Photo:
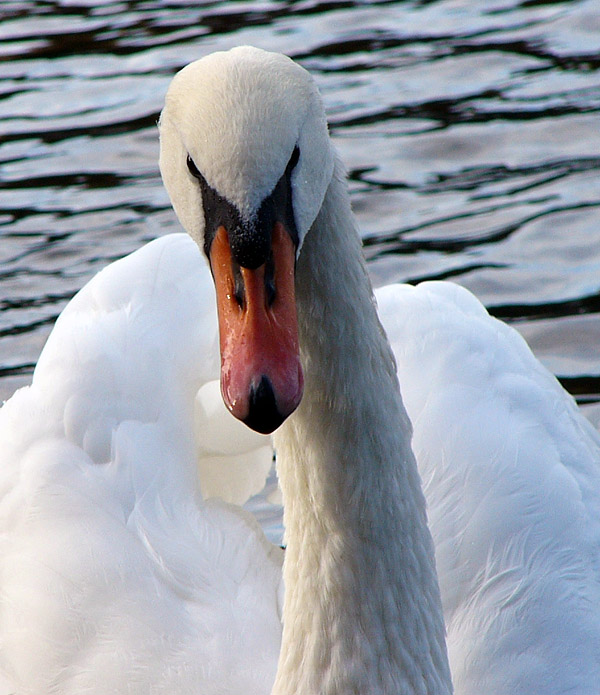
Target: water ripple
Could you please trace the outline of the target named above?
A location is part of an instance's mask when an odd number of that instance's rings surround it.
[[[199,55],[246,42],[289,53],[313,72],[322,91],[335,143],[349,169],[352,201],[364,232],[365,250],[375,282],[449,278],[474,290],[497,316],[514,323],[563,382],[583,403],[600,398],[596,318],[600,311],[600,128],[600,18],[596,0],[495,0],[489,3],[458,3],[448,0],[402,2],[298,1],[193,2],[185,0],[83,0],[79,2],[9,0],[3,3],[0,30],[0,161],[2,186],[0,190],[0,395],[4,397],[27,380],[55,317],[74,292],[99,268],[151,238],[179,229],[158,176],[156,122],[172,72]]]

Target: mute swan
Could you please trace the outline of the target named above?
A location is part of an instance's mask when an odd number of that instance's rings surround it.
[[[0,665],[17,693],[270,693],[350,693],[451,693],[443,620],[420,481],[410,445],[411,428],[399,394],[395,361],[376,314],[341,164],[333,154],[318,93],[308,74],[287,58],[246,47],[208,56],[186,67],[173,79],[161,119],[161,172],[178,217],[189,234],[164,237],[106,268],[74,298],[60,317],[36,368],[32,385],[18,391],[0,412],[0,583]],[[404,398],[414,425],[414,445],[427,495],[456,693],[596,693],[600,677],[598,436],[512,330],[491,319],[471,295],[449,284],[435,283],[416,288],[393,286],[378,292],[379,310],[396,354]],[[217,394],[219,372],[223,397],[230,412],[259,431],[274,432],[286,527],[285,598],[281,578],[282,552],[268,543],[252,518],[238,506],[262,485],[272,459],[269,438],[252,432],[229,415]],[[212,274],[220,307],[218,333]],[[210,271],[197,246],[211,259]]]

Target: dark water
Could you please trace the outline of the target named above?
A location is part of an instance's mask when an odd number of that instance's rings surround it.
[[[497,316],[515,323],[548,366],[583,403],[600,400],[600,5],[597,0],[449,0],[410,2],[292,1],[198,2],[146,0],[123,2],[92,0],[2,0],[0,14],[0,397],[5,398],[27,381],[54,320],[73,293],[106,264],[159,235],[179,230],[158,176],[156,123],[168,82],[177,68],[206,53],[245,42],[290,54],[314,74],[324,96],[334,139],[349,168],[354,207],[363,228],[367,255],[376,282],[449,278],[472,289]]]

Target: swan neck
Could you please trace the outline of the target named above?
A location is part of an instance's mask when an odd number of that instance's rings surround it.
[[[284,630],[274,695],[328,695],[402,693],[451,693],[443,623],[431,538],[426,524],[425,505],[410,444],[411,428],[401,400],[392,352],[379,323],[347,193],[344,173],[339,162],[319,215],[307,237],[297,267],[298,317],[306,393],[296,413],[280,428],[275,437],[280,482],[284,498],[286,536]]]

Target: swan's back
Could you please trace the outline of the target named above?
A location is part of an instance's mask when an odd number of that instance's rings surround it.
[[[240,503],[262,485],[271,463],[271,444],[229,417],[212,382],[218,375],[213,289],[209,272],[194,243],[184,234],[162,238],[107,268],[86,286],[62,313],[38,364],[32,386],[20,390],[0,411],[1,462],[0,467],[0,567],[3,596],[0,624],[2,662],[18,693],[121,693],[126,682],[130,693],[196,693],[201,682],[204,692],[267,692],[275,674],[280,635],[279,599],[280,559],[249,516],[218,501],[203,502],[198,485],[198,466],[206,489]]]
[[[426,495],[448,633],[448,645],[455,690],[461,695],[534,693],[538,694],[597,693],[600,680],[600,438],[553,376],[541,366],[517,332],[492,318],[472,295],[451,283],[426,283],[418,287],[390,286],[377,292],[381,316],[395,351],[403,398],[414,427],[413,445]]]

